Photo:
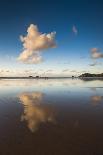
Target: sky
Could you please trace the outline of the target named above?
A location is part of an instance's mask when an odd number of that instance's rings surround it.
[[[35,75],[44,76],[71,76],[73,75],[77,76],[81,74],[86,72],[95,73],[103,73],[103,1],[101,0],[51,0],[53,1],[45,0],[1,0],[0,3],[0,76],[37,76]]]

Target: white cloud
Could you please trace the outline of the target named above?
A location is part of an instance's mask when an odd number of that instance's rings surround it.
[[[18,60],[24,62],[22,63],[33,64],[37,64],[43,61],[42,56],[41,56],[39,51],[37,52],[38,51],[34,51],[30,50],[32,51],[28,50],[24,50],[19,56]]]
[[[97,48],[92,48],[91,51],[91,57],[94,59],[103,58],[103,53],[101,53],[101,51]]]
[[[79,34],[78,33],[78,31],[75,25],[73,25],[72,30],[75,35]]]
[[[41,52],[46,49],[51,48],[52,48],[56,47],[55,36],[56,32],[52,32],[48,34],[45,33],[43,34],[38,31],[38,27],[35,25],[31,24],[28,28],[27,31],[27,35],[23,37],[22,35],[20,38],[20,39],[23,44],[23,50],[21,54],[19,55],[18,60],[24,63],[35,64],[42,62],[43,58],[42,60]]]

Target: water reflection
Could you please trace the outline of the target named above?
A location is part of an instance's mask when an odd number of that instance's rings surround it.
[[[41,155],[45,154],[50,155],[48,154],[71,155],[90,155],[103,154],[103,133],[102,135],[103,127],[103,80],[92,80],[86,81],[79,79],[68,79],[51,79],[45,80],[41,79],[39,80],[34,79],[28,80],[1,80],[0,83],[0,155],[3,154],[17,155],[20,154]]]
[[[44,123],[51,122],[51,123],[55,122],[55,114],[53,109],[49,104],[45,104],[43,98],[44,98],[44,94],[40,92],[34,92],[30,93],[23,93],[19,96],[20,100],[24,107],[24,114],[22,114],[21,119],[22,121],[26,121],[27,123],[27,125],[31,132],[35,132],[39,127],[41,123]]]
[[[102,100],[103,102],[103,96],[95,95],[96,96],[91,96],[92,104],[95,105],[95,106],[100,104],[101,102]]]

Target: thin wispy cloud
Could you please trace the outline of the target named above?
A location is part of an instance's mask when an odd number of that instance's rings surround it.
[[[20,36],[20,39],[23,44],[23,50],[20,55],[19,54],[18,60],[24,63],[31,64],[37,64],[43,61],[42,54],[41,56],[42,51],[46,50],[47,49],[56,47],[55,37],[56,33],[57,32],[52,32],[47,34],[45,33],[40,33],[37,26],[33,24],[32,24],[28,27],[27,31],[27,35],[25,36]]]
[[[86,56],[80,56],[80,59],[86,59]]]
[[[73,25],[72,30],[72,31],[76,36],[78,33],[78,31],[75,25]]]
[[[91,51],[91,58],[95,59],[102,58],[103,58],[103,54],[100,50],[99,48],[92,48]]]
[[[93,67],[97,65],[97,62],[96,62],[89,64],[89,66]]]
[[[76,73],[78,72],[76,70],[72,70],[69,72]]]
[[[66,69],[62,70],[62,72],[68,72],[69,70],[70,69]]]
[[[6,55],[5,58],[10,61],[15,61],[16,59],[14,56],[10,55]]]
[[[70,61],[65,61],[64,64],[70,64]]]
[[[50,69],[45,72],[54,72],[52,71],[54,70]]]

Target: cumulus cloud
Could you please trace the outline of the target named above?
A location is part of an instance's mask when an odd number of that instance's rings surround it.
[[[75,35],[79,34],[78,33],[78,31],[75,25],[73,25],[72,30]]]
[[[103,53],[101,53],[100,49],[96,48],[92,48],[91,51],[91,57],[94,59],[103,58]]]
[[[45,33],[40,33],[37,26],[33,24],[32,24],[28,27],[27,31],[27,35],[25,36],[21,36],[20,39],[23,44],[23,50],[20,55],[19,54],[18,60],[24,63],[32,64],[36,64],[42,62],[43,60],[41,54],[43,50],[56,47],[55,36],[56,32],[52,32],[47,34]]]

